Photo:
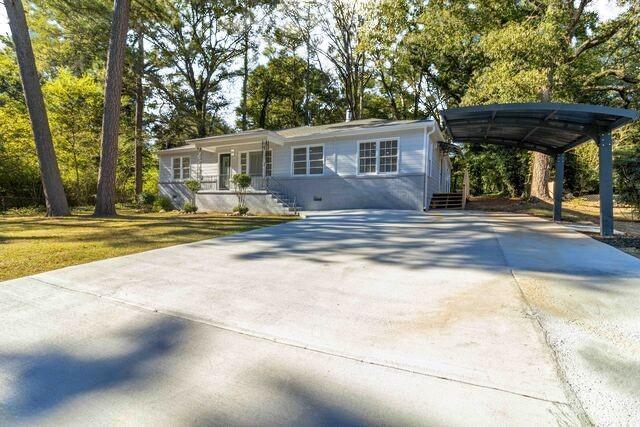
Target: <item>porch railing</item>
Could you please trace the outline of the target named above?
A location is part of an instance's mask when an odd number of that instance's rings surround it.
[[[221,190],[219,183],[219,176],[213,176],[203,175],[201,179],[201,190],[206,191],[214,191]],[[252,176],[251,179],[250,189],[255,190],[265,191],[267,188],[266,180],[269,178],[264,178],[260,176]],[[224,190],[233,191],[233,185],[234,184],[230,183],[229,188]]]
[[[265,178],[265,190],[282,203],[288,207],[293,208],[296,215],[298,207],[297,204],[296,195],[285,185],[274,177],[270,176]]]
[[[251,180],[250,189],[260,191],[266,191],[287,207],[292,207],[297,214],[296,195],[284,184],[277,179],[271,176],[264,177],[260,176],[251,176]],[[201,191],[219,191],[219,177],[203,175],[201,178]],[[233,183],[228,190],[229,191],[233,191]]]
[[[201,190],[208,191],[214,191],[218,190],[218,177],[216,176],[211,176],[203,175],[201,179]]]

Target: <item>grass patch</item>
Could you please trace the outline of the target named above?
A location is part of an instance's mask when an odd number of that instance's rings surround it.
[[[74,211],[73,216],[58,218],[49,218],[39,215],[0,215],[0,281],[38,273],[67,266],[179,244],[212,238],[278,224],[295,218],[282,216],[258,216],[236,217],[213,213],[183,214],[176,212],[154,213],[141,213],[129,208],[119,208],[119,216],[112,218],[93,218],[90,210],[80,208]]]

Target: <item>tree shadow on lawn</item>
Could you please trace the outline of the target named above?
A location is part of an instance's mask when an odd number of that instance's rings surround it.
[[[72,222],[62,224],[55,222],[59,219],[47,220],[37,220],[26,223],[14,222],[12,229],[5,229],[7,233],[0,235],[0,242],[5,243],[22,240],[55,240],[59,242],[88,242],[97,241],[110,247],[121,247],[131,244],[130,239],[134,236],[137,243],[147,244],[162,240],[166,237],[196,235],[194,237],[213,238],[233,232],[241,232],[278,224],[283,221],[278,219],[256,218],[247,217],[242,219],[226,218],[191,218],[187,219],[161,218],[150,220],[145,218],[138,221],[111,226],[107,223],[97,222],[82,223]],[[38,227],[37,232],[42,232],[44,227],[49,227],[52,231],[52,235],[28,236],[15,236],[7,234],[13,232],[29,232],[25,225],[32,228]],[[87,229],[87,231],[69,234],[64,234],[64,229]],[[122,236],[122,241],[113,240]]]
[[[115,338],[130,340],[131,350],[111,356],[85,357],[75,355],[62,349],[51,347],[28,353],[9,353],[0,351],[0,365],[11,371],[15,378],[13,382],[15,388],[4,405],[10,414],[21,417],[35,417],[52,410],[81,395],[127,385],[138,386],[151,379],[157,374],[153,363],[177,350],[181,335],[185,330],[185,323],[173,320],[165,320],[142,328],[120,332]],[[88,340],[87,347],[92,341]]]

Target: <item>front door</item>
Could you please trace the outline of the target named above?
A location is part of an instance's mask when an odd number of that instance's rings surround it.
[[[219,181],[221,190],[228,190],[230,185],[231,165],[231,154],[220,154],[219,159]]]

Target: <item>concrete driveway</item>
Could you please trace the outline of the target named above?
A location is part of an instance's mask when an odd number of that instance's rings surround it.
[[[558,225],[528,216],[463,212],[350,211],[319,214],[300,221],[221,238],[80,265],[0,284],[0,423],[45,424],[256,425],[469,424],[634,424],[640,421],[640,261],[613,248]]]

